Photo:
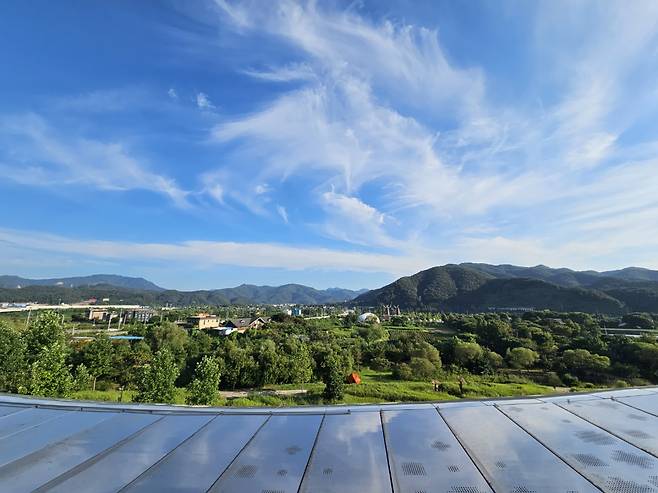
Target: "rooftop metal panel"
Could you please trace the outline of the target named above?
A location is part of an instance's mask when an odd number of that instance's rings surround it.
[[[81,492],[91,493],[116,492],[129,483],[150,467],[156,463],[211,420],[212,416],[165,416],[150,425],[140,433],[115,448],[112,452],[94,460],[93,459],[64,475],[57,478],[38,491],[58,492],[62,493]],[[139,416],[130,416],[139,420]]]
[[[420,491],[458,491],[483,493],[492,491],[473,462],[435,409],[428,410],[423,409],[415,411],[387,411],[382,413],[383,422],[391,472],[396,493],[416,493]]]
[[[218,416],[188,440],[126,487],[122,492],[138,493],[136,492],[148,493],[156,491],[166,491],[170,493],[189,493],[204,492],[208,490],[265,422],[268,416],[260,415],[241,415],[239,416]]]
[[[111,413],[85,413],[77,411],[64,412],[52,419],[42,421],[38,424],[21,430],[0,440],[0,467],[4,466],[81,431],[90,428],[103,421],[111,418],[115,415]]]
[[[563,402],[558,405],[599,427],[652,454],[658,456],[658,417],[645,413],[638,414],[634,408],[610,399],[602,399],[591,401],[580,401],[569,403]]]
[[[447,423],[485,476],[496,492],[577,493],[597,492],[599,490],[522,429],[516,425],[495,407],[491,406],[459,408],[454,407],[440,410]],[[526,407],[534,409],[540,407],[532,404]],[[505,406],[506,410],[515,406]]]
[[[47,410],[31,408],[18,408],[17,412],[0,417],[0,439],[4,438],[57,417],[66,413],[62,411]]]
[[[617,399],[618,401],[633,407],[639,410],[658,416],[658,394],[648,394],[646,395],[632,396],[622,397]]]
[[[242,451],[209,491],[217,493],[296,493],[301,482],[322,419],[321,415],[276,415],[269,418],[268,422],[258,431],[253,439]]]
[[[324,420],[307,470],[299,493],[384,493],[392,491],[380,414],[376,412],[359,412],[349,415],[327,415]]]
[[[24,407],[12,406],[0,406],[0,418],[1,418],[5,416],[25,409]]]
[[[324,406],[289,408],[208,408],[130,404],[124,405],[30,398],[0,394],[0,492],[142,492],[205,493],[209,491],[232,493],[475,493],[490,492],[527,493],[587,493],[594,490],[615,493],[658,493],[658,441],[658,394],[655,387],[604,393],[567,395],[558,397],[352,406]]]
[[[0,483],[14,493],[26,492],[31,491],[89,460],[108,450],[119,442],[138,432],[161,417],[152,415],[137,415],[124,413],[111,417],[88,429],[75,434],[0,468]]]
[[[555,405],[548,404],[544,406],[524,406],[499,408],[503,412],[590,481],[606,491],[619,492],[658,492],[658,459],[563,409]]]

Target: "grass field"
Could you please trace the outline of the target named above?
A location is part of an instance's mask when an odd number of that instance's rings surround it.
[[[442,391],[436,392],[430,382],[399,381],[391,378],[390,372],[379,372],[365,368],[360,374],[363,382],[358,385],[346,385],[343,404],[353,404],[403,402],[416,402],[445,400],[485,398],[550,394],[557,392],[569,392],[569,388],[556,389],[552,387],[537,384],[527,379],[515,375],[490,377],[482,376],[467,376],[463,396],[459,393],[458,376],[446,376],[440,380]],[[246,397],[238,397],[216,400],[215,406],[270,406],[274,407],[304,405],[318,405],[324,403],[321,396],[323,383],[304,384],[267,386],[263,389],[250,391]],[[120,394],[116,389],[104,391],[78,391],[72,396],[77,399],[118,402]],[[302,389],[307,393],[289,396],[275,395],[275,391]],[[185,389],[177,389],[174,404],[184,404],[186,395]],[[131,402],[135,391],[124,391],[122,402]]]

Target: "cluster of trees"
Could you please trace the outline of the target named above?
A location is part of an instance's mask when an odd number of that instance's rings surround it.
[[[75,390],[96,390],[98,382],[120,388],[138,390],[133,400],[141,402],[173,402],[176,387],[186,387],[188,404],[209,404],[217,399],[219,389],[253,388],[273,384],[299,384],[320,380],[326,383],[324,397],[328,400],[342,399],[344,378],[355,362],[349,347],[342,346],[323,330],[308,333],[306,326],[293,323],[273,323],[271,328],[228,337],[213,337],[202,331],[187,332],[169,321],[131,328],[134,334],[144,336],[142,341],[111,340],[102,333],[90,340],[68,339],[62,316],[52,312],[43,312],[25,330],[18,330],[0,322],[0,390],[46,396],[68,396]]]
[[[658,343],[653,335],[635,339],[603,336],[600,321],[590,315],[579,313],[532,312],[512,317],[506,314],[442,314],[443,326],[455,335],[446,336],[446,332],[387,328],[379,324],[359,325],[349,318],[341,321],[309,321],[287,316],[276,316],[267,327],[225,337],[215,337],[201,331],[188,332],[167,321],[131,327],[132,334],[144,336],[142,341],[114,341],[100,334],[90,340],[70,339],[61,314],[45,312],[34,318],[28,327],[16,329],[0,322],[0,390],[46,396],[69,396],[73,391],[116,388],[137,390],[134,400],[142,402],[173,402],[177,388],[185,387],[189,404],[208,404],[217,401],[219,389],[254,388],[277,384],[299,384],[324,381],[324,398],[330,402],[342,399],[346,374],[364,367],[390,372],[395,379],[427,381],[449,373],[492,374],[501,371],[523,371],[550,385],[575,385],[581,382],[606,384],[621,380],[630,384],[658,382]],[[626,318],[629,324],[647,324],[654,319],[643,315]],[[409,320],[395,320],[395,326],[409,325]]]

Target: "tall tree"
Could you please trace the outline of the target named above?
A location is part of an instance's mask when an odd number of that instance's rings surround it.
[[[217,398],[219,394],[218,390],[219,386],[221,373],[219,364],[215,357],[209,356],[205,356],[197,363],[194,378],[188,388],[187,404],[196,405],[211,405]]]
[[[180,371],[173,356],[170,351],[166,349],[162,349],[156,353],[151,363],[147,365],[143,368],[141,378],[138,385],[138,393],[134,399],[137,402],[160,402],[173,403],[175,396],[175,383]]]
[[[111,341],[103,335],[99,335],[83,348],[83,359],[87,369],[92,378],[92,390],[96,391],[96,383],[98,378],[106,375],[112,370],[113,350],[113,346]]]
[[[24,333],[27,348],[27,354],[30,361],[34,361],[45,347],[56,343],[63,345],[65,341],[64,325],[62,321],[62,315],[53,311],[46,311],[39,314]]]
[[[48,346],[44,347],[37,358],[31,365],[30,371],[31,377],[29,390],[31,394],[43,396],[56,397],[64,397],[69,396],[73,386],[73,380],[66,362],[67,351],[64,345],[58,342],[54,342]]]
[[[17,392],[19,387],[24,381],[27,369],[25,356],[26,348],[25,342],[18,332],[4,324],[0,322],[0,391]]]
[[[323,397],[330,401],[338,401],[343,399],[344,393],[344,382],[345,376],[341,362],[341,358],[332,351],[328,351],[323,355],[319,369],[323,383],[325,384],[325,388],[323,392]]]

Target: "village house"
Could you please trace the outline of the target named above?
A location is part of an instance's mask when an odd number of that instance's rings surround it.
[[[211,315],[207,313],[200,313],[194,316],[188,317],[187,324],[189,328],[202,329],[211,329],[215,328],[220,327],[221,321],[219,317],[215,315]]]
[[[238,332],[243,333],[250,328],[256,328],[261,326],[268,322],[270,318],[257,317],[255,318],[249,318],[231,319],[226,321],[225,326],[227,327],[231,327],[237,330]]]

